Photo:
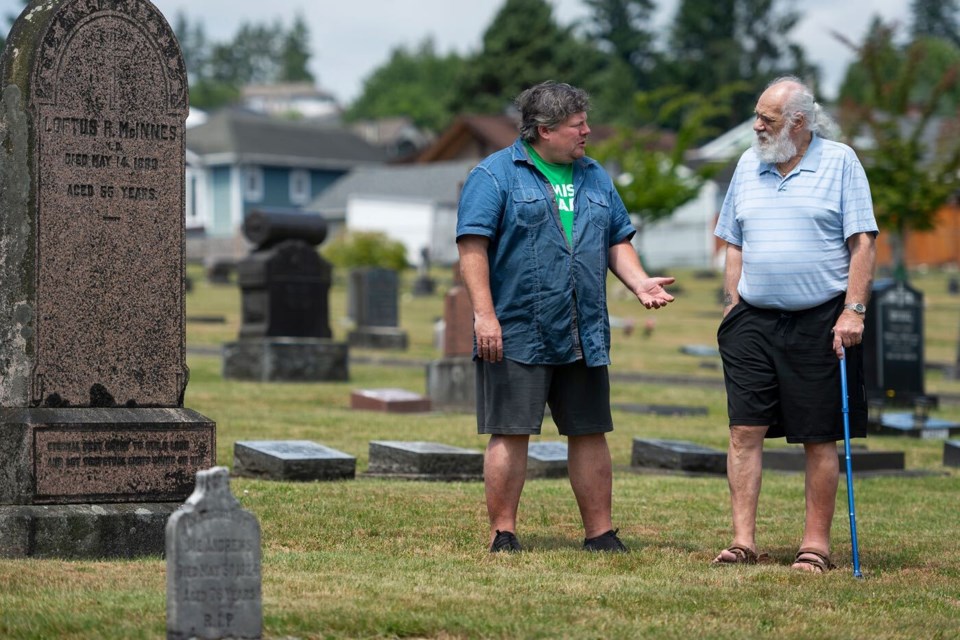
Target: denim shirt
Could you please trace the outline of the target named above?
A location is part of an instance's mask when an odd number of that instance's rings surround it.
[[[568,244],[560,223],[554,190],[529,157],[519,138],[512,146],[490,155],[471,171],[463,187],[458,210],[457,239],[469,234],[489,238],[490,285],[495,311],[502,330],[504,357],[523,364],[550,365],[566,364],[583,358],[587,366],[609,365],[610,329],[606,298],[606,277],[610,247],[632,237],[635,232],[626,210],[606,171],[595,161],[586,157],[574,161],[575,214],[572,247]]]

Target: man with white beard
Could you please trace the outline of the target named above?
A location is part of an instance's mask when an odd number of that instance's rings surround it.
[[[839,365],[847,367],[851,436],[866,436],[866,401],[863,383],[861,342],[874,269],[877,226],[866,176],[852,148],[828,139],[837,128],[816,102],[811,91],[795,77],[775,79],[761,95],[755,108],[755,143],[741,156],[722,207],[715,234],[726,241],[723,314],[718,334],[728,400],[730,435],[727,465],[733,520],[733,542],[714,559],[714,564],[751,564],[768,558],[756,550],[756,517],[761,484],[763,439],[784,436],[788,442],[805,445],[805,525],[792,567],[822,574],[833,567],[830,558],[830,534],[839,476],[836,442],[844,437]]]

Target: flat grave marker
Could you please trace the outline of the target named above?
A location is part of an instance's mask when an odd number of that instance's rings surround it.
[[[432,409],[430,399],[408,390],[393,388],[355,390],[351,394],[351,408],[357,410],[365,410],[392,413],[415,413],[428,412]]]
[[[527,478],[561,478],[568,477],[568,442],[556,441],[549,442],[531,442],[528,446],[528,455]]]
[[[447,481],[468,480],[480,480],[483,476],[483,452],[433,442],[415,441],[370,441],[369,446],[369,459],[367,475],[374,476],[424,480],[443,480]]]
[[[956,467],[960,467],[960,440],[951,440],[944,443],[944,448],[943,463],[945,466]]]
[[[634,438],[632,451],[631,466],[636,468],[665,470],[718,475],[726,475],[726,466],[727,452],[685,441]]]
[[[351,479],[355,477],[356,457],[311,441],[296,440],[240,441],[235,443],[233,475],[283,481],[306,481]]]

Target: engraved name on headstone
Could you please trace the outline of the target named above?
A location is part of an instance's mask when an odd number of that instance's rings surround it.
[[[171,516],[166,527],[167,605],[167,638],[171,640],[237,638],[258,638],[262,636],[261,547],[260,527],[255,515],[242,509],[230,490],[229,472],[224,466],[197,473],[196,489],[181,509]]]
[[[185,121],[188,109],[186,75],[179,46],[162,14],[147,0],[113,0],[109,3],[84,0],[63,0],[35,6],[30,17],[15,24],[3,62],[5,119],[8,135],[19,142],[7,148],[5,162],[26,166],[33,196],[25,207],[0,206],[2,234],[27,235],[13,251],[3,251],[2,262],[0,359],[17,382],[0,386],[0,404],[7,406],[180,406],[186,381],[183,298]],[[7,166],[2,186],[9,187],[15,171]],[[47,27],[31,34],[38,24]]]

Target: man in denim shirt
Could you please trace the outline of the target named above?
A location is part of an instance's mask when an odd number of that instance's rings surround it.
[[[458,214],[457,237],[463,279],[470,295],[475,319],[478,432],[491,435],[486,451],[484,473],[491,551],[519,551],[521,546],[515,535],[517,510],[526,474],[528,436],[539,433],[546,404],[561,434],[569,437],[568,470],[585,529],[584,549],[595,551],[627,551],[611,525],[612,468],[605,433],[612,430],[608,377],[610,330],[606,301],[606,272],[609,267],[647,308],[657,309],[674,300],[662,287],[674,281],[670,278],[651,278],[645,273],[629,240],[636,232],[608,175],[598,163],[586,156],[588,94],[565,83],[545,82],[524,91],[516,100],[521,114],[520,137],[513,145],[486,158],[472,171],[463,187]]]

